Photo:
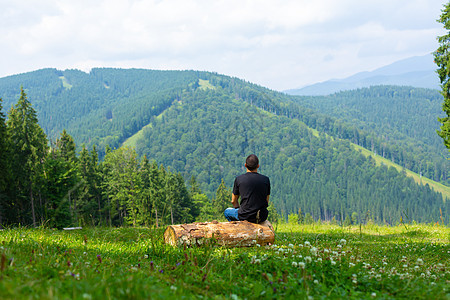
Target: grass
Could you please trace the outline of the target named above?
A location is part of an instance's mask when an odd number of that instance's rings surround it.
[[[142,128],[137,132],[128,138],[123,142],[122,146],[126,146],[134,148],[136,148],[137,144],[137,141],[143,138],[145,128],[152,128],[152,123],[148,124]]]
[[[248,248],[229,248],[208,246],[193,248],[175,248],[163,244],[162,229],[136,228],[92,228],[75,231],[60,231],[41,228],[37,229],[22,228],[8,229],[0,232],[0,299],[7,299],[137,299],[145,298],[228,299],[321,299],[325,298],[344,299],[392,299],[397,298],[446,299],[450,298],[449,228],[424,225],[410,225],[390,227],[371,225],[344,227],[322,224],[306,225],[276,225],[276,240],[274,245]]]
[[[74,86],[70,84],[64,76],[60,76],[59,78],[61,79],[63,86],[66,89],[70,89]]]
[[[210,80],[207,80],[199,79],[199,89],[204,90],[210,89],[214,90],[216,88],[208,81]]]

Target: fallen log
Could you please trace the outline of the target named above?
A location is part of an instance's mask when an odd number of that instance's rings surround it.
[[[245,221],[219,222],[215,221],[211,222],[196,223],[175,225],[168,226],[164,233],[164,237],[165,243],[175,246],[182,246],[201,245],[212,242],[222,246],[238,247],[242,246],[265,245],[274,242],[275,237],[273,227],[268,220],[260,224],[256,224]]]

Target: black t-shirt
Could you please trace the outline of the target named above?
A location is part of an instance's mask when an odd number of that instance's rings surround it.
[[[268,208],[267,196],[270,195],[270,181],[268,177],[258,173],[248,172],[239,176],[234,180],[233,194],[241,196],[240,206],[238,213],[239,220],[246,220],[250,222],[256,222],[256,215],[258,210],[260,210],[260,221],[262,222],[266,220],[268,215],[267,206]]]

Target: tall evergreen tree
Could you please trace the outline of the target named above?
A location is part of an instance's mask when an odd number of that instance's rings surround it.
[[[217,218],[222,218],[223,220],[224,216],[223,214],[225,210],[225,209],[231,206],[231,190],[227,188],[223,179],[222,179],[220,184],[217,190],[216,191],[216,196],[214,200],[213,201],[213,208]]]
[[[76,154],[76,146],[73,138],[69,135],[65,129],[64,129],[62,133],[61,132],[60,137],[57,141],[56,145],[59,151],[60,156],[66,161],[69,162],[76,162],[77,159]]]
[[[8,169],[7,165],[8,159],[8,153],[7,142],[8,140],[7,135],[5,115],[4,116],[2,105],[2,100],[0,97],[0,228],[2,225],[4,220],[4,216],[6,213],[7,197],[6,188],[7,190]]]
[[[434,54],[436,63],[438,67],[437,73],[438,73],[442,89],[442,94],[444,97],[444,102],[442,107],[447,117],[439,118],[439,120],[442,124],[438,133],[442,138],[446,147],[450,150],[450,79],[450,15],[450,2],[448,2],[442,11],[439,21],[447,31],[445,35],[438,37],[440,45]]]
[[[145,154],[141,163],[140,176],[141,174],[142,192],[139,204],[138,219],[138,223],[147,226],[151,224],[152,215],[151,211],[152,207],[151,202],[151,177],[150,179],[151,166],[148,159]]]
[[[59,228],[70,225],[75,214],[72,208],[72,204],[74,197],[74,192],[78,186],[79,180],[78,170],[76,162],[75,144],[72,137],[64,130],[61,134],[55,145],[48,154],[44,166],[45,170],[44,175],[44,184],[42,188],[45,192],[44,203],[41,207],[41,216],[48,226]]]
[[[80,178],[79,186],[77,189],[77,196],[72,198],[71,205],[75,217],[79,223],[84,224],[88,223],[93,225],[106,224],[108,218],[107,214],[109,207],[105,205],[102,190],[102,174],[99,163],[98,154],[95,144],[90,152],[84,145],[83,145],[78,157],[77,162],[78,171]],[[108,172],[107,167],[103,171]]]
[[[164,188],[165,187],[164,178],[166,173],[164,168],[162,164],[160,169],[157,164],[154,160],[152,164],[151,164],[149,176],[150,176],[150,185],[149,190],[150,194],[150,198],[152,209],[152,214],[154,213],[156,227],[159,227],[162,216],[162,209],[165,205],[165,194],[166,192]]]
[[[41,127],[39,126],[36,112],[27,97],[23,87],[21,87],[20,97],[16,105],[12,107],[8,115],[7,126],[11,156],[10,165],[12,174],[13,184],[15,189],[13,214],[16,222],[36,225],[35,201],[36,189],[38,186],[38,181],[43,171],[43,164],[48,148],[46,135]],[[31,217],[28,215],[31,210]]]

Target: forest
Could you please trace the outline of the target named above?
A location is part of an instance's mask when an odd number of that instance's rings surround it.
[[[260,157],[262,173],[270,176],[273,187],[271,211],[272,220],[286,220],[289,215],[296,215],[299,222],[318,220],[340,223],[364,223],[370,221],[389,224],[401,222],[449,222],[450,203],[427,185],[418,185],[409,177],[391,167],[377,166],[373,160],[354,150],[351,144],[357,144],[388,158],[400,165],[444,184],[448,184],[448,164],[441,146],[433,136],[435,130],[428,116],[438,112],[440,97],[437,91],[404,87],[376,87],[322,97],[292,97],[234,78],[208,72],[94,69],[89,74],[74,70],[46,69],[0,79],[0,93],[6,107],[11,106],[6,115],[1,108],[2,139],[0,207],[1,224],[42,224],[58,227],[80,224],[122,226],[156,225],[222,218],[221,212],[228,206],[234,177],[244,171],[243,162],[248,154],[255,153]]]
[[[131,226],[172,224],[197,220],[205,220],[220,219],[224,209],[228,204],[231,193],[223,184],[218,186],[215,198],[210,201],[201,191],[193,176],[188,187],[181,175],[144,157],[140,160],[133,149],[124,147],[112,151],[108,146],[103,161],[99,161],[95,145],[90,151],[84,145],[78,154],[73,138],[64,130],[54,143],[49,143],[44,132],[37,122],[36,113],[22,88],[18,103],[9,111],[7,121],[4,114],[0,113],[0,154],[1,173],[0,190],[0,224],[4,226],[14,224],[55,227],[59,228],[75,225]]]

